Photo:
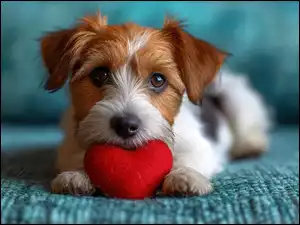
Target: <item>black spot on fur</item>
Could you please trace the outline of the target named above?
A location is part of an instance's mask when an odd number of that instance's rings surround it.
[[[200,116],[201,120],[204,125],[204,131],[207,137],[208,137],[215,141],[218,141],[218,132],[219,126],[220,126],[219,115],[221,111],[221,102],[222,100],[220,96],[209,95],[205,95],[201,102],[201,111]]]

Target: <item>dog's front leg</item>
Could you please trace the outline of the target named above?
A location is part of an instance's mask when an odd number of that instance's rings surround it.
[[[85,150],[79,147],[73,136],[67,134],[58,150],[57,168],[59,172],[56,176],[51,183],[51,188],[52,192],[61,194],[82,195],[91,195],[95,192],[95,188],[92,184],[88,176],[85,172],[83,168],[83,164],[84,160]]]
[[[165,178],[162,189],[164,195],[175,196],[183,196],[204,195],[210,193],[213,189],[213,187],[210,181],[204,176],[193,168],[186,166],[176,168],[175,166],[172,170]]]
[[[162,186],[162,190],[164,195],[190,196],[197,195],[204,195],[209,193],[213,191],[213,186],[210,180],[213,175],[221,171],[223,166],[220,162],[217,154],[215,150],[210,143],[199,139],[199,141],[194,139],[191,143],[195,144],[189,144],[186,142],[180,143],[176,143],[174,153],[174,160],[173,167],[170,173],[166,176]]]
[[[95,189],[86,173],[82,170],[79,170],[75,171],[67,171],[59,173],[53,180],[51,184],[51,189],[53,193],[63,194],[80,195],[92,195],[95,191]]]

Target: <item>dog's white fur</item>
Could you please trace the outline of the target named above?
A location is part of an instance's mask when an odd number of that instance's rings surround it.
[[[260,94],[251,86],[247,76],[243,74],[231,74],[226,70],[225,75],[221,81],[221,88],[218,90],[220,95],[223,96],[224,104],[224,108],[226,115],[229,119],[235,137],[234,142],[232,145],[232,153],[237,157],[247,154],[255,154],[255,152],[249,152],[249,148],[259,153],[262,149],[268,150],[268,132],[272,125],[270,118],[271,113],[266,107]]]
[[[188,194],[204,194],[212,190],[211,186],[204,178],[209,180],[216,174],[222,171],[228,160],[230,150],[234,155],[250,154],[267,150],[268,144],[268,131],[270,124],[267,111],[260,96],[251,86],[244,76],[239,76],[223,70],[221,78],[214,86],[216,91],[223,96],[226,117],[220,113],[218,118],[221,125],[218,130],[218,141],[216,142],[207,137],[203,131],[203,123],[199,115],[199,107],[190,102],[185,94],[179,113],[177,116],[173,127],[174,141],[173,145],[174,167],[170,174],[166,177],[163,187],[167,192],[184,192]],[[58,167],[60,174],[52,181],[52,189],[56,192],[68,192],[74,194],[91,194],[95,190],[83,170],[83,159],[86,146],[92,141],[103,141],[113,142],[128,147],[138,145],[142,141],[155,137],[170,141],[170,136],[167,125],[157,109],[149,103],[147,96],[143,94],[143,89],[138,82],[133,80],[128,76],[130,67],[120,69],[123,76],[124,80],[117,80],[117,88],[108,89],[105,99],[98,103],[91,109],[89,114],[79,125],[78,133],[76,133],[72,106],[68,109],[62,119],[62,123],[65,135],[62,145],[58,148]],[[107,125],[109,118],[117,113],[122,113],[127,110],[139,115],[143,122],[145,128],[138,138],[126,144],[114,134]],[[78,135],[83,142],[78,144]],[[146,121],[150,119],[151,123]]]

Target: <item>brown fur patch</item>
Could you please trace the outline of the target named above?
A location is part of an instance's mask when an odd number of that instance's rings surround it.
[[[68,72],[69,68],[70,56],[65,53],[71,49],[67,44],[74,34],[75,31],[72,29],[67,29],[59,31],[50,33],[43,37],[41,41],[41,53],[43,58],[44,64],[48,71],[49,76],[45,85],[45,90],[55,91],[61,88],[64,84],[68,78]]]
[[[168,38],[174,49],[174,54],[175,60],[181,71],[181,78],[186,87],[187,93],[190,100],[196,103],[200,100],[205,89],[213,80],[228,54],[224,52],[219,50],[210,44],[193,36],[187,32],[183,30],[183,25],[179,22],[175,20],[167,18],[165,21],[164,27],[162,31],[166,38]]]
[[[184,86],[180,78],[178,69],[173,57],[170,43],[164,40],[160,32],[156,31],[152,31],[151,33],[149,32],[150,37],[145,47],[136,52],[136,56],[133,60],[133,67],[136,72],[141,79],[148,81],[149,77],[152,72],[158,72],[163,74],[166,78],[168,83],[168,87],[161,93],[150,92],[151,99],[151,103],[160,111],[163,116],[170,124],[174,124],[174,118],[178,111],[181,102],[181,98],[184,90]]]
[[[89,78],[90,77],[83,77],[83,78],[73,83],[70,83],[71,100],[74,108],[75,118],[78,121],[80,121],[86,117],[90,110],[95,104],[95,103],[99,101],[104,97],[104,93],[103,89],[100,89],[93,85]]]

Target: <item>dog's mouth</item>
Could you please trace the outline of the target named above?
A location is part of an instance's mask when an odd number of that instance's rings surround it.
[[[115,135],[101,135],[100,131],[99,134],[95,134],[91,132],[89,132],[89,129],[83,129],[84,127],[80,129],[76,129],[75,137],[82,148],[87,149],[94,145],[112,145],[123,149],[129,151],[134,151],[146,145],[149,141],[154,140],[159,140],[168,142],[172,142],[174,136],[170,134],[170,135],[154,135],[148,132],[144,131],[142,132],[141,130],[134,136],[125,139],[118,136],[114,134]]]
[[[134,147],[121,147],[125,150],[130,151],[134,151],[138,148]]]
[[[132,139],[128,139],[116,142],[113,141],[113,142],[107,144],[112,144],[117,146],[125,150],[130,151],[134,151],[140,147],[146,145],[149,140],[140,140],[137,142],[133,137]]]
[[[96,141],[90,144],[90,146],[93,145],[110,145],[118,147],[128,151],[134,151],[138,149],[140,147],[147,144],[148,140],[139,141],[139,143],[137,143],[136,144],[134,140],[127,139],[129,140],[125,140],[119,141],[121,140],[115,141],[117,140],[101,141]]]

